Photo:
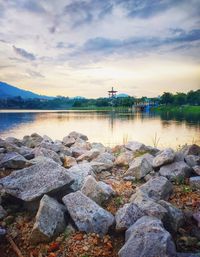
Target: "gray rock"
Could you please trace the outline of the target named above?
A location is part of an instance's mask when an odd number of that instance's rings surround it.
[[[186,157],[185,155],[185,160],[187,164],[191,167],[193,167],[199,165],[200,165],[200,156],[192,155],[187,155]]]
[[[193,214],[193,218],[197,221],[199,229],[200,227],[200,210],[198,211]]]
[[[64,137],[62,141],[65,146],[70,147],[76,142],[76,139],[73,137],[68,136]]]
[[[92,166],[88,163],[83,163],[85,164],[79,164],[72,166],[69,170],[68,168],[68,172],[67,172],[74,181],[72,185],[70,187],[72,191],[76,191],[81,189],[84,183],[87,176],[90,175],[94,176],[95,177]]]
[[[72,137],[75,139],[75,140],[79,138],[86,141],[88,140],[88,137],[85,135],[81,133],[79,133],[75,131],[72,132],[68,134],[70,135],[67,136]]]
[[[112,187],[103,182],[97,182],[94,177],[90,175],[91,176],[86,177],[85,181],[81,190],[82,193],[87,196],[98,204],[100,205],[114,195],[115,193],[112,188]]]
[[[30,165],[29,161],[26,159],[21,155],[15,152],[11,152],[4,154],[0,160],[0,167],[2,167],[10,169],[20,169]]]
[[[104,153],[106,151],[106,147],[101,143],[95,143],[95,142],[91,144],[92,149],[97,149],[100,153]]]
[[[144,177],[153,170],[152,165],[153,156],[149,154],[145,154],[140,157],[136,157],[130,164],[130,166],[128,170],[126,171],[125,176],[130,175],[136,177],[136,179],[140,179]]]
[[[159,171],[159,173],[160,175],[165,177],[171,181],[183,180],[184,179],[191,176],[191,171],[192,171],[190,167],[184,162],[182,161],[178,161],[180,162],[175,162],[161,167]]]
[[[198,177],[191,177],[189,180],[189,184],[191,188],[196,189],[200,189],[200,176],[196,176]]]
[[[72,156],[75,158],[77,158],[82,155],[86,153],[88,151],[85,149],[83,149],[79,147],[75,147],[73,146],[70,148],[72,152]]]
[[[197,144],[193,144],[191,145],[186,145],[180,150],[185,156],[188,155],[200,155],[200,146],[196,145]]]
[[[5,151],[5,148],[0,148],[0,154],[5,153],[6,149]]]
[[[118,155],[115,161],[115,165],[120,166],[128,166],[131,161],[132,161],[134,157],[132,152],[130,151],[125,151]]]
[[[97,162],[98,162],[110,165],[113,165],[113,163],[115,160],[115,156],[113,154],[105,152],[105,153],[100,154],[100,155],[92,161]]]
[[[128,229],[131,225],[132,225],[140,218],[145,215],[135,203],[129,203],[127,204],[126,204],[116,212],[115,218],[116,220],[116,230],[121,231]]]
[[[171,183],[167,178],[160,176],[159,177],[155,177],[151,179],[147,182],[141,186],[140,186],[138,190],[142,191],[144,193],[149,197],[155,200],[159,200],[164,199],[162,200],[167,200],[172,192],[173,188],[172,184]]]
[[[158,168],[162,166],[167,164],[172,163],[175,157],[175,153],[174,152],[171,148],[166,148],[168,149],[165,149],[157,154],[155,158],[153,160],[153,166],[154,168]]]
[[[154,201],[154,200],[150,198],[145,194],[140,191],[137,191],[136,193],[131,196],[130,201],[136,204],[145,215],[152,216],[162,220],[166,215],[167,214],[167,210],[162,206]]]
[[[127,240],[125,244],[119,252],[119,257],[176,257],[176,250],[170,234],[163,228],[161,221],[155,218],[151,217],[144,216],[138,220],[127,230],[126,235]]]
[[[22,142],[22,144],[28,147],[33,148],[37,147],[43,140],[43,138],[39,135],[36,133],[34,133],[30,136],[24,136]]]
[[[113,223],[114,222],[114,218],[111,213],[110,213],[102,208],[98,205],[92,200],[79,191],[76,191],[78,192],[68,194],[64,198],[63,196],[63,201],[66,206],[69,213],[71,217],[80,231],[84,231],[87,233],[93,232],[98,234],[103,235],[107,233],[109,228]]]
[[[55,152],[51,150],[40,147],[38,147],[34,149],[34,153],[35,157],[42,156],[49,158],[58,163],[61,165],[62,163],[58,154]]]
[[[53,142],[53,141],[49,136],[45,135],[43,137],[43,141],[42,142],[54,143]]]
[[[33,149],[25,146],[22,146],[18,149],[20,150],[17,150],[18,153],[28,160],[30,160],[34,158],[34,156],[35,156],[33,151],[34,151]]]
[[[90,164],[92,167],[95,173],[101,173],[101,172],[110,170],[113,166],[114,165],[112,161],[109,161],[109,163],[105,163],[101,162],[91,161]]]
[[[0,242],[4,240],[6,235],[6,230],[0,227]]]
[[[175,257],[200,257],[200,254],[198,253],[177,253],[177,256]]]
[[[13,144],[19,147],[23,146],[22,145],[22,144],[21,140],[18,139],[14,137],[8,137],[4,140],[7,142],[11,144]]]
[[[4,208],[0,205],[0,219],[4,218],[7,214],[7,213]]]
[[[123,179],[125,181],[132,181],[132,182],[136,180],[136,178],[132,176],[124,176]]]
[[[8,176],[1,179],[0,178],[0,182],[7,193],[22,200],[29,202],[34,200],[39,199],[45,194],[50,193],[54,193],[64,191],[68,189],[73,182],[72,177],[68,174],[67,170],[62,167],[58,164],[48,159],[42,162],[38,162],[38,163],[30,167],[19,170],[13,172]]]
[[[60,142],[54,142],[56,143],[52,142],[52,143],[50,142],[42,141],[39,146],[39,147],[47,149],[55,152],[56,153],[62,152],[67,148]]]
[[[96,149],[92,149],[88,151],[83,154],[77,158],[77,160],[78,162],[86,160],[89,161],[93,160],[94,158],[98,158],[96,157],[101,153]]]
[[[194,165],[193,170],[196,174],[200,176],[200,165],[196,166],[195,167]]]
[[[65,217],[65,210],[66,210],[65,206],[59,203],[54,199],[46,195],[44,195],[40,202],[40,205],[36,216],[36,220],[32,230],[31,236],[30,238],[32,243],[36,244],[42,242],[47,242],[53,238],[51,237],[54,237],[58,235],[65,230],[66,226]]]
[[[184,216],[182,211],[171,204],[170,203],[163,200],[160,200],[158,203],[164,207],[167,211],[167,213],[162,221],[163,221],[164,225],[167,229],[168,231],[173,232],[177,232],[179,228],[183,225],[185,221]]]
[[[148,147],[147,147],[142,143],[135,141],[132,141],[128,142],[125,146],[125,148],[135,153],[138,152],[144,152],[148,150]]]

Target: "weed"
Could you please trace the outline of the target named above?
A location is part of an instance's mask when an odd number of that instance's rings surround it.
[[[114,201],[115,201],[116,208],[117,207],[119,207],[122,203],[123,205],[123,197],[121,196],[117,196],[119,197],[116,197]]]
[[[156,132],[153,138],[152,137],[153,145],[156,149],[157,148],[160,140],[160,137],[157,136],[157,134]]]

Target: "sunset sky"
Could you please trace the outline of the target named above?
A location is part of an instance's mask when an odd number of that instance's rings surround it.
[[[69,96],[102,97],[107,96],[107,91],[113,86],[120,92],[135,96],[157,96],[166,91],[176,92],[181,91],[185,92],[200,88],[200,0],[79,0],[0,0],[0,80],[24,89],[37,93],[54,96],[58,95]]]

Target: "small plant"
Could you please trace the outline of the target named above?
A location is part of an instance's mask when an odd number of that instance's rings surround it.
[[[157,136],[157,134],[156,132],[153,138],[152,137],[153,145],[156,149],[157,148],[160,140],[160,137]]]
[[[128,143],[129,139],[129,138],[128,134],[124,134],[123,137],[123,143],[124,145]]]
[[[119,207],[122,203],[123,205],[123,197],[121,196],[119,196],[115,198],[115,203],[116,207]]]
[[[183,185],[185,183],[185,179],[184,176],[179,176],[175,177],[175,184],[178,185]]]
[[[82,255],[82,257],[91,257],[87,254],[83,254],[85,255]]]
[[[185,185],[184,184],[182,189],[184,193],[188,193],[192,192],[192,190],[189,186]]]

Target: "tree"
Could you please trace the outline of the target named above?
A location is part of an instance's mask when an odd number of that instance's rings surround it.
[[[166,104],[172,104],[174,100],[173,94],[168,92],[164,92],[164,93],[161,97],[161,103]]]

